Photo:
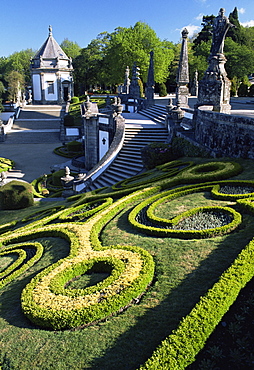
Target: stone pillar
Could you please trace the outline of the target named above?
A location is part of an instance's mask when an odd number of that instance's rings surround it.
[[[83,120],[84,133],[85,155],[85,169],[89,171],[98,163],[99,159],[99,116],[91,111],[92,107],[92,103],[90,101],[88,96],[86,103],[85,101],[84,106],[85,114],[82,116]]]
[[[135,99],[139,99],[140,97],[140,87],[138,81],[140,79],[139,76],[140,73],[139,72],[140,68],[136,66],[136,63],[134,63],[132,71],[132,78],[129,90],[130,96],[131,98]]]
[[[150,107],[148,106],[154,105],[154,88],[155,84],[154,77],[154,69],[153,56],[154,54],[152,50],[150,53],[150,60],[148,74],[147,82],[146,87],[146,92],[145,90],[147,101],[147,106]]]
[[[230,89],[231,83],[227,76],[224,66],[226,62],[226,57],[222,54],[218,54],[218,55],[210,57],[209,62],[209,66],[202,80],[200,81],[199,86],[198,100],[197,104],[198,106],[205,105],[213,105],[213,111],[229,114],[231,109],[230,100]]]
[[[44,90],[45,84],[44,77],[44,73],[42,73],[40,74],[41,78],[41,98],[42,104],[45,104],[46,100],[45,99],[45,88]]]
[[[189,82],[189,78],[188,57],[188,47],[187,43],[188,31],[186,28],[182,31],[182,44],[179,63],[177,76],[176,81],[177,85],[176,92],[176,105],[180,107],[183,107],[188,108],[188,102],[189,90],[187,86]]]

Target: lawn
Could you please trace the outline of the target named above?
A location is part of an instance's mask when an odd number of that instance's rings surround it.
[[[198,301],[219,278],[253,237],[253,216],[241,209],[235,201],[213,199],[210,190],[201,190],[160,204],[155,212],[155,216],[169,219],[196,207],[218,206],[231,207],[242,214],[242,224],[233,232],[215,237],[200,239],[181,239],[170,237],[149,236],[135,229],[128,220],[129,213],[141,200],[133,200],[120,209],[105,225],[100,233],[99,238],[103,248],[119,245],[134,246],[144,249],[153,257],[155,268],[153,279],[147,289],[129,305],[107,317],[82,327],[65,330],[53,330],[42,328],[32,323],[23,313],[21,305],[21,294],[26,285],[41,271],[69,255],[70,249],[68,241],[58,236],[32,237],[39,221],[43,225],[43,218],[39,219],[39,213],[57,206],[58,202],[36,202],[35,206],[20,211],[0,211],[0,225],[13,221],[18,221],[13,230],[1,235],[1,240],[8,239],[11,246],[13,234],[26,229],[31,231],[29,241],[41,242],[45,251],[39,261],[2,288],[0,298],[0,363],[3,369],[18,369],[22,370],[35,369],[45,370],[49,369],[60,370],[69,369],[132,370],[137,369],[148,360],[159,345],[178,325],[181,319],[187,315]],[[67,285],[74,290],[99,284],[110,275],[104,271],[87,271],[87,273],[70,280]],[[239,180],[253,180],[254,165],[252,160],[239,160],[243,168],[242,173],[228,179]],[[148,186],[158,185],[163,182],[163,191],[173,188],[178,189],[188,184],[171,182],[166,178],[156,181],[156,177],[149,172],[147,178],[155,181]],[[18,257],[12,253],[0,256],[0,273],[10,266]],[[74,198],[58,204],[68,208],[83,201]],[[80,217],[79,227],[86,230],[90,218]],[[115,194],[113,206],[120,197],[121,187],[118,192],[108,189],[105,195]],[[63,222],[58,216],[47,224],[54,226]],[[102,195],[91,195],[87,193],[83,199],[96,199]],[[138,185],[139,180],[132,179],[129,186]],[[193,158],[194,163],[199,163],[203,160]],[[146,180],[143,175],[140,181]]]

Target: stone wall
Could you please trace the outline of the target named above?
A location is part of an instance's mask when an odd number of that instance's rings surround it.
[[[195,140],[214,152],[218,156],[223,156],[247,158],[254,159],[254,118],[238,116],[231,114],[224,114],[206,110],[196,109],[193,117],[195,128]]]

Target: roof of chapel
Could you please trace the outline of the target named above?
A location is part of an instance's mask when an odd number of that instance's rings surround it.
[[[69,60],[68,56],[65,53],[57,42],[54,38],[52,34],[52,28],[53,27],[49,26],[49,36],[39,50],[32,59],[42,58],[45,59],[54,59],[56,58]]]

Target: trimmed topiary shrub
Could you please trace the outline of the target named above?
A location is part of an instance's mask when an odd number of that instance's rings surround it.
[[[61,177],[64,177],[66,172],[65,169],[60,169],[62,170],[57,171],[52,174],[52,185],[55,186],[62,186]]]
[[[159,86],[159,95],[160,97],[164,97],[167,96],[167,91],[165,83],[160,83]]]
[[[20,209],[32,206],[34,204],[33,189],[32,185],[28,183],[14,180],[8,183],[0,188],[0,209],[10,210],[15,209]]]
[[[71,99],[71,103],[74,104],[80,103],[79,102],[79,97],[75,96],[74,95]]]
[[[77,141],[71,141],[66,144],[68,152],[73,152],[77,153],[82,151],[82,143]]]
[[[254,97],[254,84],[252,84],[249,89],[249,94],[247,94],[251,97]]]
[[[238,90],[238,96],[240,97],[244,97],[248,96],[248,91],[249,87],[247,83],[246,85],[246,83],[242,82],[239,87]]]

